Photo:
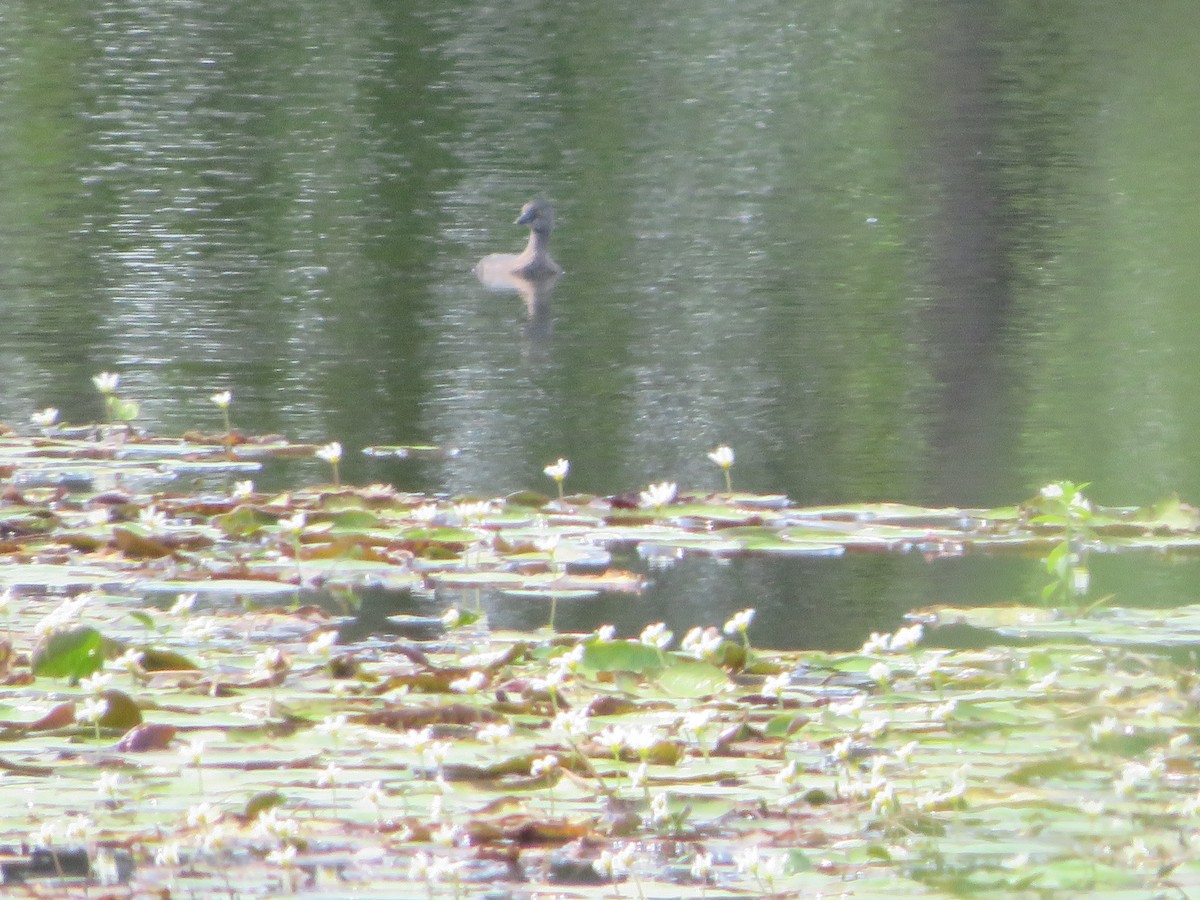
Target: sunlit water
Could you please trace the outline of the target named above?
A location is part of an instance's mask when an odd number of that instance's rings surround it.
[[[61,3],[0,12],[0,370],[0,416],[18,426],[47,404],[77,423],[100,415],[91,374],[119,370],[147,428],[164,434],[220,424],[208,395],[229,387],[239,428],[346,444],[348,479],[389,481],[407,490],[493,495],[550,486],[541,467],[561,455],[573,462],[568,489],[610,494],[664,479],[716,490],[722,481],[704,452],[723,442],[737,450],[734,486],[814,503],[891,499],[926,504],[990,505],[1017,501],[1056,477],[1090,481],[1097,501],[1137,505],[1173,491],[1200,498],[1196,277],[1193,50],[1184,39],[1200,10],[1181,0],[1133,10],[1114,3],[1032,11],[1027,4],[741,4],[733,17],[725,4],[358,3]],[[610,597],[558,610],[563,628],[615,620],[626,632],[662,618],[681,630],[753,605],[772,644],[849,647],[919,604],[1032,600],[1044,579],[1036,561],[871,556],[797,561],[688,562],[653,573],[655,586],[644,598]],[[487,292],[470,271],[483,254],[521,248],[515,211],[532,195],[551,197],[560,212],[553,253],[568,271],[537,318],[516,295]],[[1144,559],[1095,565],[1095,591],[1132,603],[1194,600],[1192,565]],[[385,463],[356,456],[364,445],[416,442],[459,448],[451,459]],[[489,598],[493,620],[523,628],[544,622],[544,607]],[[292,464],[263,474],[266,486],[325,477],[321,467]]]

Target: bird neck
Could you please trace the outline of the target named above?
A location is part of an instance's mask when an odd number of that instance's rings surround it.
[[[527,244],[521,255],[521,259],[528,263],[545,258],[548,254],[549,232],[535,230],[531,230]]]

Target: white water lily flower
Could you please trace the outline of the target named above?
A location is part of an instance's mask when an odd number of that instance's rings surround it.
[[[293,516],[281,519],[278,523],[282,531],[297,536],[304,530],[306,523],[306,514],[302,511],[298,511]]]
[[[31,421],[40,428],[48,428],[54,425],[58,419],[59,413],[59,409],[52,407],[48,407],[31,415]]]
[[[95,387],[101,394],[112,394],[118,387],[120,380],[119,374],[107,372],[103,372],[96,375],[92,378]]]
[[[655,484],[650,484],[648,489],[639,493],[639,505],[644,508],[656,508],[664,506],[670,503],[676,498],[678,490],[677,484],[673,482],[662,482]]]
[[[335,441],[322,446],[315,451],[315,455],[319,458],[332,464],[341,460],[343,451],[342,445],[339,442]]]
[[[79,706],[76,713],[76,720],[82,723],[92,723],[97,722],[108,712],[109,702],[105,697],[96,697],[82,702]]]
[[[708,458],[723,469],[728,469],[734,464],[735,456],[734,451],[728,445],[722,445],[707,454]]]
[[[723,630],[725,634],[730,635],[746,631],[754,617],[756,610],[753,608],[746,608],[733,615],[723,626]]]
[[[646,626],[642,631],[639,638],[639,642],[643,644],[661,649],[665,649],[670,644],[673,639],[673,632],[667,629],[664,623],[660,622]]]
[[[924,635],[923,624],[917,623],[910,626],[900,628],[893,635],[890,642],[890,649],[894,652],[899,652],[910,649],[920,643]]]
[[[228,390],[215,393],[209,397],[209,400],[220,409],[228,409],[232,400],[232,393]]]

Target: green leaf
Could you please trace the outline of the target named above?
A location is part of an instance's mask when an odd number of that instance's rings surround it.
[[[588,673],[605,672],[621,672],[639,674],[658,671],[664,667],[664,654],[658,649],[636,641],[620,640],[608,641],[592,640],[586,644],[580,668]]]
[[[89,626],[78,626],[54,632],[45,638],[35,647],[31,659],[33,674],[40,677],[64,677],[75,683],[103,667],[103,637],[99,631]]]
[[[231,512],[212,517],[212,524],[219,528],[231,537],[244,537],[252,535],[265,527],[275,524],[274,518],[249,505],[240,505]]]
[[[244,809],[244,816],[246,820],[251,821],[257,819],[260,814],[283,804],[286,800],[285,795],[275,789],[257,793],[248,800]]]
[[[671,656],[667,667],[657,677],[658,683],[666,693],[674,697],[694,699],[714,695],[724,690],[729,685],[729,678],[723,670],[705,661],[686,657]]]
[[[129,399],[119,398],[113,398],[111,408],[113,417],[118,420],[124,422],[128,422],[133,420],[137,417],[140,407],[138,401]]]

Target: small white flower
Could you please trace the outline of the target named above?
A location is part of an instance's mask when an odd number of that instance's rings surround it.
[[[569,473],[570,465],[569,460],[560,457],[555,463],[546,466],[543,471],[546,476],[558,482],[563,481]]]
[[[776,698],[780,697],[784,688],[787,687],[791,680],[790,672],[782,672],[767,677],[764,682],[761,692],[763,696]]]
[[[871,632],[870,636],[863,645],[860,652],[864,655],[874,655],[880,653],[887,653],[891,648],[891,641],[892,637],[891,633],[887,633]]]
[[[432,768],[436,768],[440,769],[448,755],[452,746],[449,741],[432,741],[422,749],[422,759],[423,763]]]
[[[699,740],[701,734],[717,716],[716,711],[706,707],[696,710],[690,711],[684,715],[679,727],[682,734],[691,735],[694,739]]]
[[[578,707],[567,711],[561,711],[557,713],[550,727],[551,732],[562,734],[570,738],[586,736],[588,732],[588,713],[586,707]]]
[[[30,836],[31,843],[36,847],[47,847],[51,846],[58,840],[61,830],[61,822],[58,820],[49,820],[42,823]]]
[[[1050,499],[1058,499],[1064,497],[1064,491],[1061,483],[1052,483],[1044,486],[1040,490],[1040,494],[1043,498]]]
[[[280,812],[275,808],[259,812],[254,824],[252,831],[257,836],[295,844],[301,837],[303,832],[303,827],[300,821],[295,818]]]
[[[117,388],[119,384],[120,378],[119,374],[107,372],[103,372],[96,375],[92,378],[94,385],[98,392],[105,394],[112,394]]]
[[[559,666],[567,671],[574,672],[578,667],[582,661],[585,653],[585,649],[582,644],[576,644],[572,649],[553,660],[554,664]]]
[[[231,495],[235,498],[240,498],[249,496],[254,493],[254,482],[251,480],[236,481]]]
[[[335,463],[341,461],[343,452],[342,445],[338,442],[334,441],[322,446],[315,451],[315,455],[319,458],[329,463]]]
[[[611,880],[630,871],[633,860],[634,849],[631,845],[627,844],[615,853],[606,849],[601,851],[599,858],[593,861],[592,866],[598,874]]]
[[[460,520],[464,522],[475,520],[480,521],[491,512],[491,503],[488,501],[479,501],[477,502],[469,502],[457,504],[455,510]]]
[[[512,728],[510,724],[506,723],[490,723],[480,728],[476,735],[479,740],[484,743],[494,745],[498,745],[509,739],[512,734]]]
[[[284,847],[279,848],[268,853],[265,858],[266,862],[285,868],[290,868],[294,866],[297,853],[297,847],[293,844],[289,844]]]
[[[631,726],[626,729],[625,742],[629,748],[640,755],[648,752],[660,743],[661,739],[657,731],[652,727],[642,725],[640,726]]]
[[[113,800],[123,791],[126,785],[126,779],[119,773],[106,771],[101,773],[96,783],[97,793],[102,800]]]
[[[349,731],[348,718],[343,712],[335,715],[326,716],[323,721],[315,726],[315,731],[328,736],[336,742],[337,741],[347,736]]]
[[[402,746],[411,749],[421,749],[432,740],[432,730],[430,726],[426,726],[419,730],[413,729],[409,729],[397,736],[396,740]]]
[[[1050,670],[1044,677],[1029,685],[1029,691],[1037,693],[1045,693],[1057,683],[1060,674],[1058,670]]]
[[[293,516],[285,518],[279,520],[278,524],[283,533],[298,536],[304,530],[306,523],[306,514],[302,511],[298,511]]]
[[[835,743],[833,750],[833,755],[835,759],[844,762],[848,761],[854,749],[853,737],[848,736]]]
[[[410,862],[408,873],[408,878],[413,881],[432,881],[432,858],[429,854],[422,851],[417,853]]]
[[[203,827],[208,828],[220,822],[222,818],[222,814],[219,809],[210,802],[205,801],[190,807],[185,817],[189,828]]]
[[[109,850],[97,850],[92,862],[95,879],[103,886],[114,886],[118,884],[120,879],[120,872],[114,855]]]
[[[756,610],[752,608],[748,608],[742,610],[735,614],[724,624],[723,628],[724,634],[731,635],[741,632],[745,632],[748,628],[755,615]]]
[[[650,806],[651,821],[656,824],[660,824],[668,820],[670,816],[669,795],[664,792],[653,796]]]
[[[111,661],[108,665],[112,668],[124,671],[134,675],[144,672],[143,665],[145,656],[144,652],[133,648],[129,648],[121,656]]]
[[[416,523],[427,524],[431,523],[438,513],[438,508],[436,504],[432,503],[425,503],[409,511],[409,515]]]
[[[660,649],[664,649],[669,646],[673,638],[673,632],[667,629],[664,623],[660,622],[646,626],[640,634],[639,639],[640,643],[650,646],[656,647]]]
[[[96,697],[84,701],[80,704],[76,714],[77,721],[84,723],[97,723],[108,711],[109,703],[107,699],[102,697]]]
[[[59,414],[59,409],[52,407],[48,407],[31,415],[31,419],[32,423],[41,428],[49,428],[57,422]]]
[[[898,803],[892,783],[885,782],[871,797],[871,810],[873,814],[880,815],[897,812]]]
[[[887,664],[882,662],[875,662],[868,670],[867,675],[873,680],[881,684],[885,684],[890,680],[891,670]]]
[[[945,702],[932,708],[931,713],[931,718],[936,721],[946,721],[954,716],[957,708],[958,702],[956,698],[951,698]]]
[[[341,780],[344,770],[339,767],[334,763],[330,762],[318,777],[316,781],[317,786],[322,787],[331,787],[337,785]]]
[[[717,465],[723,469],[728,469],[734,464],[735,456],[734,452],[731,447],[722,444],[707,454],[708,458]]]
[[[183,843],[178,840],[171,840],[156,849],[154,857],[154,864],[157,866],[164,866],[171,867],[178,866],[182,860]]]
[[[79,684],[80,688],[85,692],[94,696],[100,694],[110,686],[113,678],[112,673],[96,672],[90,676],[80,679]]]
[[[799,775],[799,768],[796,759],[789,759],[783,769],[775,775],[774,779],[776,784],[783,787],[789,786],[797,780]]]
[[[446,628],[451,629],[458,626],[462,618],[459,609],[451,607],[441,617],[441,622]]]
[[[452,691],[459,693],[472,694],[476,693],[487,684],[487,678],[482,671],[473,671],[466,677],[452,681],[449,686]]]
[[[739,872],[751,874],[757,874],[762,863],[762,855],[760,850],[756,845],[739,851],[734,856],[735,864]]]
[[[680,646],[682,651],[698,659],[703,659],[718,651],[723,641],[721,633],[714,627],[701,628],[697,626],[689,630],[683,639]]]
[[[382,805],[387,796],[382,784],[380,781],[376,781],[363,789],[362,798],[372,808],[379,809]]]
[[[231,403],[232,399],[231,391],[227,390],[215,393],[209,397],[209,400],[220,409],[228,409]]]
[[[597,630],[597,640],[601,643],[607,643],[615,640],[616,630],[614,625],[608,624],[603,624]]]
[[[179,749],[179,753],[181,760],[186,764],[198,766],[202,763],[204,755],[205,739],[197,735],[192,737],[189,742]]]
[[[663,482],[649,485],[648,489],[639,493],[639,505],[644,508],[657,508],[669,504],[676,498],[678,490],[677,484],[673,482]]]
[[[164,529],[167,525],[169,520],[166,514],[151,506],[139,511],[138,518],[138,524],[150,531],[156,531]]]
[[[558,768],[560,764],[559,758],[553,754],[549,754],[541,758],[535,760],[530,764],[530,777],[538,778],[548,774]]]
[[[310,654],[328,658],[332,655],[332,649],[336,643],[338,635],[338,631],[325,631],[314,636],[307,646],[307,650]]]
[[[697,852],[691,864],[690,873],[695,880],[705,882],[710,878],[713,868],[713,857],[711,853],[705,852]]]
[[[919,644],[923,638],[924,629],[922,624],[917,623],[912,625],[898,629],[892,637],[890,648],[893,652],[901,652],[912,648]]]

